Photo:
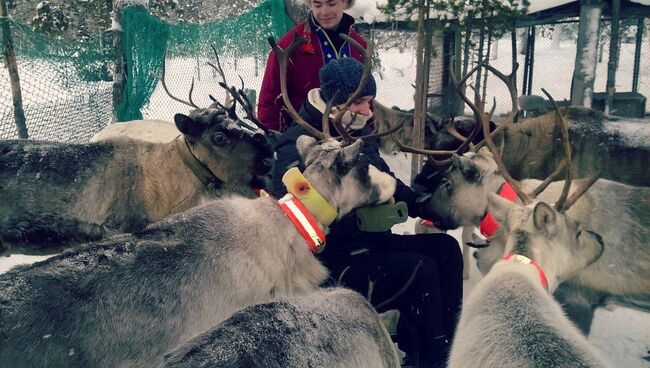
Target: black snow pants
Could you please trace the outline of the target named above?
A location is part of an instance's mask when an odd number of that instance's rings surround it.
[[[397,340],[400,350],[407,351],[407,358],[418,367],[444,367],[449,350],[449,344],[453,338],[462,300],[463,268],[462,257],[458,243],[454,238],[446,234],[430,234],[400,235],[387,233],[373,234],[366,233],[361,237],[353,237],[343,240],[335,240],[334,251],[328,252],[327,245],[325,250],[319,257],[330,271],[329,285],[336,284],[351,288],[370,298],[371,303],[381,312],[391,309],[397,309],[401,312]]]

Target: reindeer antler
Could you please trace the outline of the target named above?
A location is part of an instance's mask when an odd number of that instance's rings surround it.
[[[479,103],[478,106],[474,104],[457,88],[457,90],[463,99],[474,112],[481,124],[485,136],[484,141],[493,155],[498,168],[501,174],[504,178],[512,187],[524,204],[529,204],[532,200],[522,189],[518,182],[510,175],[494,142],[492,136],[493,132],[491,133],[489,127],[489,115],[484,112],[483,105]],[[513,122],[518,110],[516,83],[516,72],[518,65],[516,62],[510,75],[505,75],[489,65],[478,65],[493,73],[496,77],[503,81],[507,86],[511,96],[512,110],[498,128],[502,129]]]
[[[297,112],[290,100],[287,90],[287,69],[289,57],[295,48],[308,40],[304,37],[300,37],[296,33],[291,43],[285,50],[278,46],[273,37],[268,38],[269,43],[275,53],[279,63],[280,69],[280,86],[285,107],[284,108],[297,124],[308,130],[308,132],[322,140],[332,138],[329,128],[330,121],[329,117],[332,111],[333,103],[339,92],[338,90],[326,103],[326,107],[322,119],[322,127],[323,131],[318,130],[304,120]],[[357,139],[368,139],[381,137],[393,133],[402,127],[403,123],[399,125],[381,133],[375,133],[356,138],[351,136],[341,122],[343,115],[360,95],[371,73],[372,51],[372,43],[368,43],[368,47],[364,49],[357,41],[344,34],[340,34],[341,37],[359,50],[364,57],[364,70],[359,84],[357,88],[349,97],[334,119],[331,123],[338,132],[341,139],[345,142],[349,143]]]
[[[573,177],[572,170],[572,164],[571,149],[569,140],[568,125],[565,115],[561,113],[558,105],[548,91],[542,88],[542,91],[552,103],[557,114],[560,119],[560,123],[563,140],[563,147],[565,154],[564,162],[565,164],[565,181],[561,195],[555,205],[556,210],[560,212],[565,212],[597,181],[601,174],[601,170],[599,170],[580,187],[567,199],[572,182]],[[559,172],[559,168],[555,170]]]
[[[259,120],[256,115],[252,104],[243,90],[243,88],[238,89],[233,86],[228,86],[222,82],[218,84],[227,91],[234,101],[232,106],[233,114],[235,111],[236,102],[240,104],[246,115],[246,118],[254,123],[258,127],[264,131],[268,133],[268,129]],[[243,86],[243,80],[240,75],[240,79]]]
[[[447,125],[446,129],[451,135],[462,142],[460,146],[454,150],[431,150],[408,146],[403,143],[394,135],[392,137],[395,142],[403,152],[408,152],[427,155],[430,161],[439,166],[443,166],[450,163],[452,154],[462,154],[478,134],[481,128],[481,122],[485,117],[481,110],[478,109],[477,105],[481,105],[478,99],[478,95],[475,91],[475,97],[476,103],[472,103],[465,94],[461,92],[463,86],[469,77],[480,69],[483,65],[479,64],[474,67],[459,80],[451,72],[451,77],[457,91],[461,97],[468,105],[472,110],[476,118],[476,122],[469,136],[465,137],[458,132],[452,125]],[[447,156],[450,158],[439,160],[434,156]],[[451,66],[451,70],[454,69],[453,64],[454,62],[452,57]],[[487,121],[489,123],[489,117]]]
[[[279,76],[282,95],[284,103],[284,108],[298,125],[300,125],[313,135],[323,140],[325,140],[332,137],[326,135],[321,131],[315,128],[301,117],[295,109],[292,104],[289,97],[287,87],[287,70],[289,55],[299,46],[307,41],[307,37],[302,37],[295,33],[294,38],[289,46],[285,50],[278,46],[275,40],[271,35],[268,39],[268,41],[278,60],[280,68]]]
[[[565,181],[561,195],[555,205],[556,209],[560,212],[562,212],[571,186],[572,178],[572,165],[571,150],[568,132],[568,123],[565,117],[560,111],[556,102],[546,89],[542,88],[542,92],[547,96],[552,103],[557,114],[560,119],[560,124],[563,140],[563,147],[565,155]]]
[[[196,108],[200,108],[192,101],[192,94],[194,87],[194,78],[192,78],[189,94],[189,102],[176,97],[170,92],[166,84],[165,79],[165,57],[162,64],[162,74],[159,78],[161,82],[162,87],[169,97],[176,101],[184,104],[191,107]]]
[[[216,66],[210,62],[206,63],[213,68],[221,77],[224,84],[227,85],[226,77],[221,65],[219,56],[217,51],[214,45],[210,45],[214,53],[216,61]],[[234,102],[230,101],[230,96],[228,93],[226,96],[226,100],[223,105],[219,104],[225,108],[223,109],[229,110],[231,107],[231,103],[233,103]]]

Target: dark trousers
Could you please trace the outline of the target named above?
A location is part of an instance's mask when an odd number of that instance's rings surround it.
[[[462,257],[458,243],[454,238],[446,234],[419,234],[413,235],[378,234],[365,236],[347,241],[338,241],[334,247],[336,251],[330,252],[326,249],[319,257],[331,272],[330,283],[340,284],[355,290],[370,298],[371,303],[381,312],[391,309],[398,309],[401,315],[398,331],[398,343],[401,350],[417,353],[420,367],[442,366],[446,360],[449,344],[453,337],[462,301]]]

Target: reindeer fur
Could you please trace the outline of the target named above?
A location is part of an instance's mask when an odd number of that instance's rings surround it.
[[[538,272],[533,266],[510,261],[501,261],[496,263],[492,269],[477,285],[464,303],[449,359],[449,368],[482,367],[541,367],[604,367],[608,366],[589,344],[586,339],[564,315],[560,306],[542,285]],[[586,231],[545,204],[538,204],[533,207],[520,207],[490,193],[490,210],[503,225],[509,227],[506,250],[535,260],[546,273],[551,291],[562,281],[597,258],[602,248],[602,242],[597,236]]]
[[[128,137],[155,143],[166,143],[171,141],[177,137],[181,133],[174,124],[166,121],[156,120],[136,120],[134,121],[114,123],[97,132],[90,140],[90,142],[97,142],[120,137]]]
[[[191,208],[224,193],[233,192],[249,196],[255,195],[252,189],[269,171],[272,152],[262,133],[247,134],[218,109],[197,109],[189,116],[178,114],[178,124],[195,155],[218,177],[224,181],[223,188],[207,188],[184,163],[173,141],[165,143],[151,143],[126,137],[119,137],[95,143],[81,144],[24,140],[0,141],[0,186],[3,197],[0,201],[0,250],[4,252],[51,253],[73,244],[97,240],[107,235],[139,229],[170,214]],[[216,136],[223,138],[216,143]]]
[[[592,230],[601,234],[607,246],[601,259],[580,272],[567,281],[580,287],[567,294],[595,291],[604,299],[608,297],[632,296],[648,299],[650,287],[650,235],[650,188],[636,187],[600,179],[567,211],[567,215]],[[447,229],[462,226],[478,226],[487,210],[488,193],[496,193],[505,181],[500,174],[490,153],[483,149],[475,154],[470,154],[466,157],[455,157],[451,168],[437,179],[441,183],[428,200],[426,208],[430,217],[438,227]],[[479,268],[485,275],[495,261],[504,255],[504,239],[509,235],[496,232],[491,239],[490,246],[475,252]],[[540,200],[553,201],[559,198],[564,182],[554,182],[539,195]],[[529,192],[539,184],[540,180],[523,180],[522,188]],[[581,324],[581,330],[588,333],[589,325]],[[579,186],[580,181],[574,181],[574,188]]]
[[[171,216],[136,233],[123,235],[56,256],[44,261],[0,275],[0,362],[10,367],[63,366],[112,367],[121,366],[154,366],[162,362],[162,354],[179,347],[181,343],[225,319],[235,311],[247,306],[314,290],[327,277],[327,271],[313,255],[305,241],[272,197],[252,199],[234,196],[216,200]],[[341,149],[335,140],[318,145],[313,138],[303,136],[298,139],[299,151],[307,167],[304,174],[314,187],[344,216],[344,209],[376,204],[389,199],[395,190],[395,179],[384,173],[373,173],[367,161],[359,159],[361,141]],[[342,203],[339,198],[355,202]]]
[[[237,367],[286,368],[318,367],[327,368],[357,367],[361,368],[400,367],[400,362],[390,337],[379,316],[365,298],[356,292],[341,288],[318,290],[298,297],[286,298],[268,303],[251,306],[237,312],[221,324],[193,339],[166,357],[166,367],[210,367],[233,368]]]

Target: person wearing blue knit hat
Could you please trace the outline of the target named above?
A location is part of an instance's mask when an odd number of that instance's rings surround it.
[[[350,95],[355,91],[360,83],[364,65],[354,59],[348,58],[343,58],[332,61],[321,68],[319,72],[319,78],[321,82],[320,90],[322,97],[326,100],[331,99],[338,90],[337,98],[334,102],[335,106],[345,103]],[[361,96],[376,96],[376,83],[374,78],[371,73],[366,82],[362,91]]]
[[[380,220],[372,222],[390,212],[383,212],[386,208],[365,207],[345,216],[330,225],[325,249],[316,256],[328,269],[333,284],[340,283],[365,295],[369,294],[368,283],[373,281],[372,301],[374,305],[390,300],[379,312],[391,309],[399,309],[398,339],[399,349],[406,351],[409,366],[418,368],[445,367],[449,346],[454,334],[462,298],[462,258],[458,241],[446,234],[426,234],[406,235],[392,234],[390,229],[394,222]],[[320,131],[327,102],[332,101],[331,122],[361,83],[364,65],[351,58],[339,58],[329,62],[319,69],[320,88],[311,89],[299,113],[302,119]],[[292,122],[287,129],[275,142],[276,159],[271,190],[278,199],[288,193],[282,182],[282,176],[288,169],[297,165],[301,171],[305,168],[296,147],[298,136],[311,134],[304,127]],[[341,121],[352,137],[370,135],[373,130],[373,116],[371,107],[377,88],[374,77],[370,74],[358,98],[352,101]],[[417,217],[423,212],[416,200],[417,195],[398,178],[394,199],[407,205],[408,216]],[[392,175],[390,168],[379,155],[379,139],[365,139],[361,151],[374,167]],[[331,126],[329,134],[336,135],[337,131]]]

